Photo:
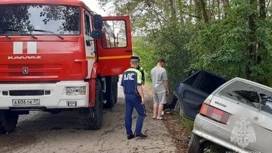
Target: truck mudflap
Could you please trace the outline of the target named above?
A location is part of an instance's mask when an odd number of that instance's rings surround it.
[[[65,108],[77,108],[88,107],[89,95],[88,97],[89,89],[89,83],[82,81],[59,81],[61,82],[51,83],[11,83],[3,84],[5,83],[0,84],[0,97],[1,101],[0,105],[0,109],[4,110],[7,109],[24,109],[22,108],[30,109],[34,108],[39,109],[53,109],[60,108],[58,109]]]

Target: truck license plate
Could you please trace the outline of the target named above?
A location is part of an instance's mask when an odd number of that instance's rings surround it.
[[[12,101],[12,105],[15,106],[27,106],[36,105],[40,105],[40,99],[13,99]]]

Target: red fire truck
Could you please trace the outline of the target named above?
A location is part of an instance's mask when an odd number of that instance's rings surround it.
[[[117,102],[117,89],[118,77],[123,71],[129,67],[129,61],[132,54],[131,32],[129,16],[114,16],[102,17],[92,11],[82,2],[78,0],[1,0],[0,3],[0,133],[12,132],[16,127],[19,115],[26,114],[33,110],[39,110],[57,113],[63,110],[78,109],[82,117],[82,123],[86,129],[100,129],[103,121],[103,107],[111,108]]]

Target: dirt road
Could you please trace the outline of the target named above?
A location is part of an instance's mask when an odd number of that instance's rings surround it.
[[[148,139],[138,139],[136,138],[128,141],[126,138],[124,124],[124,95],[119,91],[119,98],[117,103],[112,110],[104,110],[104,121],[102,129],[94,131],[83,130],[79,121],[80,117],[76,111],[65,112],[55,115],[45,112],[31,112],[31,115],[20,116],[16,131],[13,133],[5,135],[0,135],[0,153],[167,153],[176,152],[176,147],[165,126],[162,121],[152,120],[150,108],[147,108],[147,116],[144,123],[143,132],[148,135]],[[134,116],[134,121],[136,116],[136,112]],[[133,129],[135,126],[135,122],[134,122]],[[148,102],[151,102],[149,98]]]

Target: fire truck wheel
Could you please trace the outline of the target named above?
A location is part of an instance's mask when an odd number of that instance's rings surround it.
[[[82,122],[85,129],[90,130],[97,130],[101,128],[102,127],[103,119],[103,93],[101,85],[101,83],[98,79],[96,85],[96,94],[95,103],[95,107],[93,108],[84,109],[82,114],[83,116],[83,120]]]
[[[16,127],[18,121],[18,117],[19,115],[17,113],[9,111],[2,111],[0,114],[0,133],[10,133],[14,131]]]

